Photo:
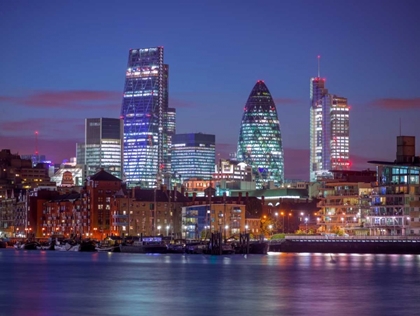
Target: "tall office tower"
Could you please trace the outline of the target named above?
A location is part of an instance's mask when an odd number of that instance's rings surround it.
[[[347,99],[329,93],[325,86],[325,79],[319,77],[311,78],[310,85],[310,97],[311,101],[310,116],[310,181],[316,181],[318,177],[332,177],[330,170],[348,170],[350,165],[349,162],[349,107],[347,104]]]
[[[162,175],[170,171],[168,168],[167,135],[166,131],[167,127],[166,123],[168,107],[168,65],[164,65],[164,47],[153,47],[155,48],[131,49],[129,53],[121,115],[124,120],[124,168],[125,180],[129,186],[139,185],[148,188],[155,187]]]
[[[90,118],[85,120],[85,136],[84,155],[87,177],[96,173],[102,168],[116,177],[121,179],[123,175],[123,146],[122,142],[123,136],[123,122],[121,119],[107,118]],[[80,150],[83,146],[78,145],[78,154],[83,155]],[[76,161],[82,162],[79,157]]]
[[[267,87],[263,81],[257,81],[249,96],[244,109],[239,136],[237,155],[238,160],[251,165],[255,175],[256,185],[257,189],[269,186],[270,182],[277,186],[281,185],[284,180],[284,159],[280,127],[276,107],[271,95]]]
[[[215,135],[196,133],[192,133],[188,134],[177,134],[172,137],[172,172],[184,180],[196,178],[194,179],[211,180],[215,166]]]
[[[176,109],[174,108],[168,108],[168,109],[166,113],[166,121],[165,119],[166,125],[166,140],[164,144],[165,147],[164,152],[167,154],[164,158],[164,163],[166,167],[166,171],[164,175],[164,182],[167,183],[171,183],[172,176],[171,157],[172,138],[176,133]],[[170,185],[169,189],[172,186]]]

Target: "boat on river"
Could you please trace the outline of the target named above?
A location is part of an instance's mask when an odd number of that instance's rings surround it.
[[[166,244],[163,242],[162,237],[158,236],[146,237],[134,238],[129,241],[127,240],[120,245],[120,252],[131,253],[167,253],[168,249]]]

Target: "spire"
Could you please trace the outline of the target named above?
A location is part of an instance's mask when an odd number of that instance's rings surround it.
[[[319,55],[317,56],[318,60],[318,78],[320,78],[320,57],[322,56]]]

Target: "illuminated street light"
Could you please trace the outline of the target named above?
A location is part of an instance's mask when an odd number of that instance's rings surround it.
[[[161,226],[156,227],[158,228],[158,235],[160,235],[160,232]]]

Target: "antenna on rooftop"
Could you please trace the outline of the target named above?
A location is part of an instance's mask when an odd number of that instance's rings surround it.
[[[317,56],[318,60],[318,78],[320,78],[320,57],[322,56],[319,55]]]
[[[35,154],[37,157],[39,153],[38,150],[38,131],[35,131]]]

